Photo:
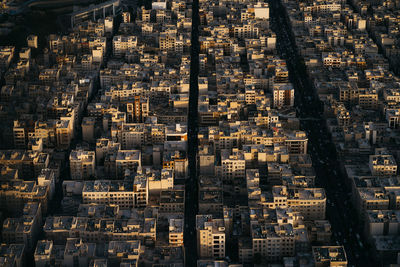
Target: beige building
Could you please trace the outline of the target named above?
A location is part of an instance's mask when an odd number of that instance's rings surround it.
[[[24,244],[26,250],[31,251],[34,247],[41,229],[42,221],[42,214],[41,207],[40,203],[36,202],[27,202],[24,207],[22,216],[18,218],[8,218],[3,222],[2,237],[3,242],[10,243]]]
[[[31,131],[32,133],[33,131],[33,125],[29,126],[27,122],[23,121],[15,120],[14,123],[13,130],[14,144],[15,148],[25,149],[27,147],[28,141],[28,137]]]
[[[326,199],[325,190],[321,188],[299,188],[289,189],[285,186],[274,186],[272,189],[272,197],[262,200],[263,205],[268,207],[274,209],[278,207],[284,208],[289,207],[294,211],[300,212],[304,217],[305,220],[323,220],[325,217],[326,203]]]
[[[389,196],[382,187],[370,187],[368,188],[357,188],[356,194],[355,199],[356,197],[356,207],[361,215],[364,215],[367,210],[385,210],[389,209],[389,202],[390,204]]]
[[[184,220],[182,219],[176,219],[173,218],[169,219],[169,245],[174,246],[179,246],[184,244],[184,240],[183,236],[184,232]]]
[[[94,142],[95,132],[95,125],[96,119],[93,117],[84,117],[82,121],[81,128],[82,126],[82,139],[87,142],[90,143]]]
[[[196,218],[197,242],[197,246],[198,254],[199,258],[212,258],[216,259],[225,257],[225,251],[226,247],[225,240],[225,228],[223,219],[215,219],[210,215],[197,215]]]
[[[315,266],[318,267],[324,267],[328,266],[333,267],[346,267],[347,265],[347,258],[345,250],[343,246],[315,246],[312,248],[312,252],[314,257]]]
[[[89,266],[91,259],[95,258],[96,248],[96,243],[88,243],[84,242],[79,238],[68,238],[65,245],[63,265],[66,266]]]
[[[25,255],[26,252],[25,245],[21,244],[1,244],[0,247],[0,257],[2,265],[6,266],[10,266],[21,267],[26,266]]]
[[[132,173],[136,171],[138,167],[141,167],[141,151],[139,150],[119,150],[116,155],[115,162],[116,177],[120,179],[123,179],[127,173],[127,172]]]
[[[331,224],[326,220],[316,220],[312,221],[304,222],[307,228],[307,232],[309,237],[310,242],[318,242],[324,244],[328,244],[331,240],[332,233],[331,228]]]
[[[72,150],[69,157],[70,167],[70,171],[71,179],[76,180],[84,180],[95,176],[95,152],[93,151],[76,150]]]
[[[233,180],[237,178],[244,178],[245,176],[245,161],[244,154],[242,150],[235,149],[231,152],[227,149],[222,149],[221,152],[222,177],[224,181],[225,180],[230,181],[228,180]]]
[[[292,84],[286,83],[280,84],[282,83],[275,83],[273,89],[273,103],[275,108],[290,107],[294,105],[294,89]]]
[[[125,54],[131,49],[135,48],[137,45],[138,41],[136,36],[122,36],[118,35],[120,36],[114,36],[113,39],[113,52],[116,57],[121,56]]]
[[[38,48],[38,36],[34,35],[29,35],[27,38],[27,43],[28,47],[33,48]]]
[[[395,176],[397,173],[397,165],[395,160],[393,156],[389,154],[385,148],[381,149],[376,148],[378,149],[375,150],[375,155],[370,155],[369,160],[369,165],[372,175],[385,176]]]
[[[37,243],[34,255],[35,265],[37,267],[44,267],[54,265],[55,261],[55,257],[54,253],[55,251],[53,241],[45,240],[41,240]]]
[[[365,225],[366,233],[370,239],[374,236],[393,235],[397,235],[400,233],[399,228],[400,230],[400,211],[396,210],[367,210],[365,218]]]
[[[104,161],[104,159],[107,154],[111,154],[116,153],[119,149],[120,151],[121,147],[120,143],[118,143],[108,139],[109,138],[101,138],[96,140],[96,163],[98,164],[102,164]]]
[[[135,178],[135,181],[116,181],[106,180],[86,181],[83,188],[82,193],[82,199],[83,203],[88,204],[92,203],[96,204],[117,205],[121,208],[146,207],[148,199],[148,191],[147,180],[142,178],[138,179]]]
[[[45,214],[47,210],[50,189],[48,185],[41,186],[33,181],[12,180],[10,181],[4,181],[0,182],[0,205],[1,209],[12,213],[16,213],[20,212],[23,208],[25,204],[32,201],[39,202],[42,210],[42,213]]]
[[[133,266],[137,267],[138,265],[140,255],[144,252],[144,248],[139,240],[131,240],[129,241],[113,241],[109,242],[108,247],[108,256],[109,264],[113,266],[125,266],[123,262],[127,261],[126,266]],[[128,263],[133,261],[133,264]]]
[[[294,255],[295,251],[295,235],[293,225],[289,223],[280,224],[274,223],[260,223],[253,221],[251,224],[251,235],[252,241],[253,255],[259,255],[269,261],[276,261],[284,257],[289,257]]]
[[[286,133],[286,137],[285,144],[288,148],[289,154],[306,154],[307,152],[308,139],[306,133],[303,131],[293,131],[295,132]]]
[[[160,194],[160,212],[173,212],[171,213],[178,212],[184,212],[185,198],[185,191],[176,189],[177,190],[162,190]]]
[[[149,194],[159,196],[160,192],[164,190],[169,190],[174,188],[174,175],[172,170],[163,169],[160,173],[155,173],[148,170],[145,171],[145,174],[148,178],[149,190]]]

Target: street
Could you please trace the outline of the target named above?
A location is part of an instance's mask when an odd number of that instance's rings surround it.
[[[186,250],[185,265],[188,266],[197,266],[197,252],[196,229],[196,215],[198,210],[197,165],[197,161],[196,161],[198,146],[198,141],[197,137],[198,129],[197,108],[198,104],[198,84],[199,62],[199,46],[198,37],[199,13],[198,0],[194,0],[192,3],[192,22],[191,57],[190,88],[189,99],[188,122],[188,149],[189,171],[189,176],[185,184],[185,218],[184,241]]]
[[[289,77],[295,88],[295,104],[297,108],[297,117],[299,117],[301,122],[301,127],[307,134],[309,139],[308,150],[311,156],[316,173],[316,186],[325,188],[327,196],[327,218],[330,222],[332,226],[332,245],[344,245],[349,263],[349,266],[377,266],[370,254],[360,239],[362,226],[358,224],[357,214],[355,213],[350,200],[350,188],[346,187],[344,175],[340,172],[340,163],[337,157],[335,146],[331,140],[330,134],[327,129],[322,113],[323,107],[309,79],[304,65],[296,50],[296,46],[290,25],[289,24],[285,9],[279,1],[269,1],[271,12],[271,25],[272,29],[277,35],[277,49],[279,54],[286,59],[289,72]]]

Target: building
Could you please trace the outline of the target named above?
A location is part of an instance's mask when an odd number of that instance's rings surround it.
[[[109,154],[113,154],[117,152],[117,151],[121,149],[121,147],[120,143],[115,142],[106,138],[101,138],[96,140],[96,164],[99,165],[103,165],[104,163],[105,156]]]
[[[131,173],[135,173],[138,168],[141,167],[141,151],[139,150],[119,150],[117,153],[115,160],[115,163],[116,177],[120,179],[124,178],[126,174],[127,175]]]
[[[114,36],[113,39],[113,54],[118,57],[123,56],[130,50],[134,48],[136,48],[138,41],[136,36],[122,36],[118,35],[120,36]]]
[[[135,179],[135,181],[114,181],[106,180],[86,181],[83,188],[82,193],[82,202],[86,204],[94,204],[117,205],[121,208],[146,207],[148,199],[148,188],[146,179],[141,178],[139,179]]]
[[[34,202],[27,202],[24,207],[22,216],[18,218],[8,218],[3,222],[2,237],[3,242],[10,243],[23,244],[27,251],[31,251],[35,248],[36,242],[40,232],[42,223],[42,212],[40,203]]]
[[[25,255],[26,252],[25,247],[23,244],[1,244],[0,247],[0,253],[1,265],[6,266],[10,266],[21,267],[26,266]]]
[[[82,121],[82,126],[81,124],[82,130],[82,139],[87,142],[89,143],[93,143],[95,139],[95,127],[96,119],[93,117],[84,117]]]
[[[314,257],[315,266],[319,267],[332,266],[341,266],[346,267],[347,265],[347,259],[345,250],[343,246],[316,246],[312,248],[312,252]]]
[[[53,241],[45,240],[41,240],[37,243],[34,255],[35,262],[35,266],[40,267],[44,267],[48,266],[53,265],[55,264],[54,253],[54,246]]]
[[[130,23],[131,21],[131,17],[130,12],[124,12],[122,13],[123,23]]]
[[[70,154],[69,158],[70,166],[70,171],[71,179],[76,180],[84,180],[95,176],[95,151],[73,150]]]
[[[33,48],[38,48],[38,36],[34,35],[28,35],[27,39],[27,43],[28,47]]]
[[[76,238],[68,238],[65,246],[64,257],[63,265],[68,266],[89,266],[90,261],[95,258],[96,248],[96,244],[83,242],[82,239]]]
[[[140,255],[144,252],[144,248],[142,246],[140,241],[136,240],[132,240],[128,241],[113,241],[109,242],[108,247],[108,259],[111,266],[119,265],[125,266],[123,262],[127,260],[137,264],[133,264],[137,267]],[[131,266],[132,264],[127,263],[126,265]]]
[[[160,212],[172,213],[177,212],[184,212],[185,198],[185,190],[174,189],[172,190],[162,190],[160,193]]]
[[[397,165],[395,160],[393,156],[388,153],[386,149],[376,149],[375,154],[376,155],[370,155],[369,158],[369,164],[372,175],[385,176],[395,176],[397,173]]]
[[[276,83],[278,84],[274,84],[273,91],[273,100],[274,106],[275,108],[290,107],[294,106],[294,90],[293,85],[288,83],[286,84]]]
[[[168,238],[169,242],[169,245],[174,246],[179,246],[184,244],[184,240],[183,236],[184,232],[184,220],[182,219],[175,219],[171,218],[170,220],[169,218],[169,234]]]
[[[49,193],[50,189],[48,185],[40,186],[34,181],[12,180],[8,181],[0,181],[0,205],[1,209],[10,212],[11,214],[18,213],[22,211],[25,204],[32,201],[40,203],[42,214],[47,213],[48,201],[50,197]]]
[[[229,150],[222,150],[221,153],[222,176],[223,180],[233,180],[239,178],[244,178],[245,176],[245,163],[244,154],[242,150],[234,149],[231,154]]]
[[[272,196],[270,199],[266,199],[265,204],[267,207],[272,208],[283,207],[281,208],[290,207],[294,211],[300,212],[305,220],[323,220],[325,217],[326,203],[326,199],[325,190],[321,188],[299,188],[289,189],[285,186],[274,186],[272,189]]]
[[[197,215],[196,217],[197,245],[198,254],[199,258],[212,258],[216,259],[225,257],[225,251],[226,247],[225,238],[225,228],[223,219],[215,219],[210,215]]]

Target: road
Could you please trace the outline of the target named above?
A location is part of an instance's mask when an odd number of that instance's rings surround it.
[[[309,139],[309,150],[317,176],[316,181],[317,186],[325,188],[328,200],[327,207],[327,219],[331,222],[333,234],[332,239],[332,244],[339,244],[345,247],[349,265],[362,266],[378,266],[359,238],[362,229],[350,200],[350,188],[346,187],[344,175],[340,171],[340,162],[336,154],[335,145],[332,143],[330,135],[326,127],[326,123],[322,115],[323,107],[311,83],[306,71],[305,66],[297,52],[295,43],[291,28],[284,8],[280,2],[275,0],[270,0],[269,3],[271,10],[271,25],[272,29],[277,35],[277,48],[280,55],[286,60],[289,71],[289,77],[295,88],[295,104],[297,108],[297,115],[300,119],[302,129],[306,132]]]
[[[197,266],[197,255],[196,222],[195,218],[198,211],[197,164],[196,157],[197,159],[198,141],[197,137],[198,129],[198,120],[197,116],[198,98],[198,84],[199,62],[199,46],[198,37],[199,33],[198,29],[199,23],[199,4],[198,0],[194,0],[192,3],[192,20],[191,59],[190,82],[189,104],[188,117],[188,149],[189,171],[189,176],[185,184],[185,220],[184,241],[186,252],[186,267]]]

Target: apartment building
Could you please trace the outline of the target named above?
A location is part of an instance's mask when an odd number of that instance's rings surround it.
[[[345,250],[343,246],[315,246],[312,248],[312,252],[314,257],[315,266],[319,267],[328,266],[347,266],[348,262],[347,263],[347,258]]]
[[[320,188],[301,188],[289,189],[285,186],[274,186],[272,189],[272,193],[271,198],[266,199],[264,203],[266,207],[272,208],[283,207],[281,208],[290,207],[293,211],[300,212],[304,216],[305,220],[322,220],[325,218],[326,202],[326,197],[324,189]]]
[[[274,107],[278,109],[284,107],[290,107],[294,105],[294,89],[292,84],[274,84],[273,93],[273,99]]]
[[[399,211],[395,210],[367,210],[365,218],[365,233],[370,239],[374,236],[384,236],[388,235],[390,236],[399,234],[399,223],[400,215]]]
[[[160,212],[173,213],[180,212],[184,212],[185,198],[185,191],[180,189],[171,189],[169,190],[162,190],[160,193],[160,203],[159,201],[160,208]]]
[[[40,233],[40,228],[42,224],[42,212],[40,203],[36,202],[27,202],[24,206],[22,216],[18,218],[8,218],[3,222],[2,233],[2,238],[3,242],[10,243],[24,244],[26,250],[30,251],[35,248],[36,242],[38,237]]]
[[[116,265],[120,264],[121,265],[127,265],[132,266],[138,265],[140,255],[144,252],[144,248],[139,240],[133,240],[129,241],[113,241],[109,242],[108,249],[107,251],[109,256],[108,259],[110,264]],[[129,263],[130,261],[136,264],[134,265]],[[125,260],[127,262],[124,264]]]
[[[221,219],[215,219],[210,215],[197,215],[196,218],[197,243],[197,247],[199,258],[211,258],[215,259],[224,258],[225,256],[226,243],[225,242],[225,230],[224,221]]]
[[[0,258],[2,259],[2,263],[6,264],[10,266],[21,267],[25,266],[26,262],[25,258],[26,256],[26,252],[25,245],[21,244],[1,244],[0,247]]]
[[[55,250],[53,241],[45,240],[39,240],[36,247],[34,255],[35,265],[35,266],[39,267],[43,267],[56,264],[55,263],[55,259],[54,250]]]
[[[15,213],[19,213],[23,208],[26,203],[34,201],[39,203],[43,214],[47,213],[48,202],[50,195],[49,193],[50,189],[48,185],[40,186],[34,181],[12,180],[8,181],[4,181],[0,182],[1,185],[0,190],[0,205],[1,209],[10,212],[11,214]]]
[[[96,152],[95,156],[96,160],[96,164],[100,164],[104,162],[105,157],[107,154],[111,154],[116,153],[119,149],[120,151],[121,147],[120,143],[115,142],[106,138],[101,138],[96,140]]]
[[[264,223],[261,224],[254,222],[251,225],[251,234],[253,251],[253,255],[259,254],[264,257],[269,261],[276,261],[280,259],[285,256],[289,257],[294,255],[295,249],[295,237],[293,227],[291,224],[272,224]]]
[[[146,179],[139,178],[134,181],[113,181],[107,180],[85,181],[82,191],[82,199],[83,203],[88,204],[96,204],[117,205],[122,208],[144,207],[147,205],[148,197],[148,188]]]
[[[119,150],[116,155],[115,160],[115,165],[116,177],[120,179],[124,178],[125,176],[135,172],[137,168],[141,167],[141,151],[139,150]]]
[[[397,164],[393,156],[388,153],[386,149],[378,149],[378,147],[375,151],[375,155],[370,155],[369,158],[369,165],[371,172],[372,175],[385,176],[395,176],[397,173]]]
[[[63,265],[70,266],[78,265],[79,266],[89,266],[90,261],[95,258],[96,248],[96,244],[83,242],[82,239],[76,238],[68,238],[66,242],[63,258]]]
[[[308,140],[306,133],[303,131],[295,131],[293,132],[286,132],[286,138],[284,142],[288,149],[289,154],[307,154],[307,150]]]
[[[13,46],[3,46],[1,47],[0,48],[0,70],[4,71],[8,69],[10,65],[12,59],[13,59],[15,51],[15,47]]]
[[[70,166],[70,171],[71,179],[76,180],[84,180],[95,176],[95,166],[96,162],[95,157],[95,151],[73,150],[70,154],[69,158]]]
[[[243,150],[233,149],[232,153],[227,149],[222,149],[221,152],[222,177],[225,180],[233,180],[239,178],[244,178],[245,176],[245,165],[246,167],[245,160]]]
[[[169,219],[169,234],[168,238],[169,242],[169,245],[174,246],[179,246],[184,244],[183,234],[184,230],[184,220],[182,219]]]
[[[113,37],[113,53],[116,57],[120,57],[124,55],[132,49],[136,48],[138,43],[137,37],[135,36],[124,36],[118,35]]]

